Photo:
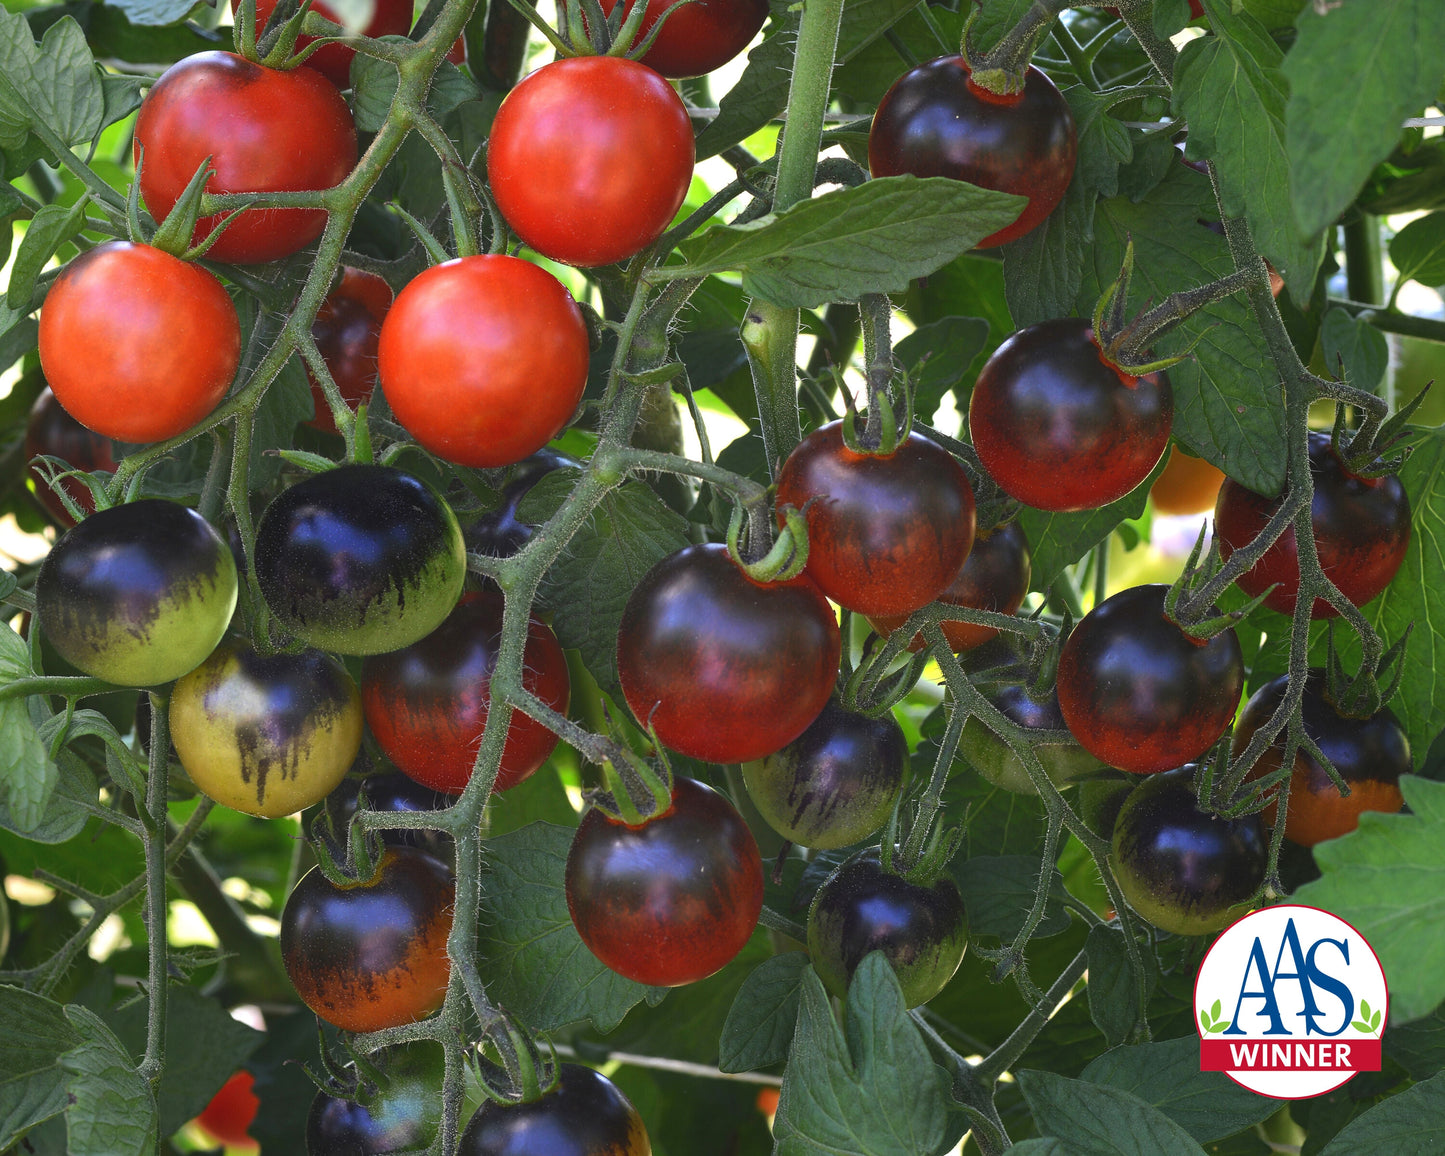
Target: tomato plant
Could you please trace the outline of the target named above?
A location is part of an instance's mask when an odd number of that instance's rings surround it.
[[[318,1091],[305,1121],[306,1156],[377,1156],[429,1147],[435,1137],[441,1113],[435,1092],[443,1073],[442,1050],[428,1041],[391,1047],[368,1058],[368,1063],[381,1069],[380,1082],[362,1081],[354,1099]]]
[[[468,549],[495,557],[508,557],[516,553],[530,541],[535,531],[533,525],[519,519],[518,512],[522,500],[537,482],[548,473],[559,468],[581,469],[581,462],[550,448],[543,448],[523,459],[511,470],[499,505],[464,527],[464,536]]]
[[[248,1133],[260,1103],[252,1088],[256,1078],[249,1071],[241,1070],[231,1076],[195,1119],[207,1134],[226,1145],[240,1147],[255,1147],[256,1143]]]
[[[487,1101],[471,1119],[461,1140],[460,1156],[525,1156],[545,1150],[549,1156],[652,1156],[648,1134],[635,1107],[615,1085],[595,1069],[575,1064],[560,1064],[555,1085],[535,1101],[503,1104]]]
[[[1037,795],[1037,789],[1021,759],[980,718],[972,717],[963,725],[958,750],[984,779],[1003,790]],[[1059,706],[1057,688],[1051,688],[1047,696],[1035,697],[1027,686],[1016,682],[1005,682],[992,687],[981,688],[987,699],[1010,722],[1029,731],[1064,732],[1067,726]],[[1067,739],[1060,742],[1038,742],[1033,748],[1049,778],[1058,786],[1063,786],[1100,768],[1100,761],[1076,742]]]
[[[769,12],[766,0],[700,0],[670,13],[652,46],[639,58],[641,62],[666,77],[681,78],[701,76],[715,70],[739,55],[759,32]],[[647,0],[646,11],[639,33],[639,40],[645,39],[672,5],[665,0]],[[601,0],[603,13],[610,16],[618,0]],[[629,3],[624,10],[630,15],[634,5]]]
[[[353,410],[361,403],[369,401],[377,379],[377,349],[381,326],[393,300],[391,288],[379,275],[348,267],[343,269],[340,281],[321,305],[312,328],[312,334],[323,359],[343,398]],[[338,433],[335,421],[322,389],[308,371],[315,415],[308,424],[322,432]]]
[[[412,6],[404,0],[374,0],[370,18],[361,31],[362,35],[374,38],[390,35],[406,35],[411,26]],[[322,46],[306,58],[305,65],[321,73],[339,89],[349,89],[351,63],[355,55],[354,50],[342,44],[334,43]],[[256,0],[256,17],[258,28],[264,28],[277,6],[277,0]],[[310,10],[338,24],[343,23],[340,15],[324,2],[314,2]],[[315,37],[300,35],[296,41],[297,52],[314,42]]]
[[[74,468],[88,472],[114,471],[116,463],[110,439],[87,429],[67,413],[47,385],[32,406],[25,433],[24,456],[28,462],[38,455],[58,457]],[[72,526],[74,521],[57,494],[46,482],[36,467],[32,465],[30,471],[37,499],[62,526]],[[59,484],[87,515],[94,512],[94,500],[88,487],[76,479],[66,478]]]
[[[325,805],[335,831],[345,830],[362,803],[363,794],[368,809],[383,812],[441,811],[455,801],[450,794],[426,787],[399,771],[377,771],[362,777],[347,776],[326,798]],[[432,830],[387,829],[381,832],[382,841],[390,845],[415,847],[444,862],[454,859],[453,841],[445,834]]]
[[[565,886],[568,910],[582,942],[608,967],[631,980],[656,986],[676,986],[704,979],[731,961],[748,941],[758,921],[763,891],[762,863],[754,837],[732,804],[723,796],[693,779],[677,779],[670,808],[632,827],[594,808],[587,813],[578,828],[566,861]]]

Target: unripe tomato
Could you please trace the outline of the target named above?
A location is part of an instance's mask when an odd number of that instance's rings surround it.
[[[86,428],[65,411],[48,386],[40,394],[31,408],[26,431],[24,453],[27,462],[40,455],[60,458],[73,467],[87,472],[114,471],[116,465],[111,440]],[[74,526],[74,521],[54,489],[45,481],[37,467],[31,465],[30,472],[37,498],[51,515],[65,527]],[[77,479],[66,478],[59,485],[87,515],[94,512],[94,501],[89,488]]]
[[[323,359],[343,398],[354,411],[360,403],[369,401],[377,380],[377,349],[382,324],[393,300],[392,290],[383,277],[344,265],[341,281],[323,301],[312,327],[312,334]],[[322,389],[308,370],[315,415],[307,424],[325,433],[338,433],[334,417]]]
[[[372,17],[360,33],[366,37],[379,38],[388,35],[406,35],[411,27],[413,6],[410,0],[373,0]],[[321,73],[339,89],[351,87],[350,70],[356,50],[338,43],[323,46],[305,60],[305,65]],[[277,0],[256,0],[257,29],[263,29],[277,6]],[[336,11],[320,0],[314,0],[310,11],[339,24],[343,23]],[[302,35],[297,37],[295,48],[298,52],[315,41],[316,37]]]
[[[1012,792],[1037,795],[1038,790],[1023,763],[1008,745],[976,716],[970,716],[965,723],[960,736],[959,752],[989,783]],[[1008,683],[983,689],[986,698],[1011,722],[1028,730],[1041,731],[1065,731],[1066,727],[1055,688],[1043,699],[1034,698],[1025,685]],[[1075,741],[1036,744],[1033,748],[1051,782],[1061,787],[1099,768],[1101,762]]]

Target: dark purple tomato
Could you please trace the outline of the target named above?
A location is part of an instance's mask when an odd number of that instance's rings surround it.
[[[650,1156],[652,1150],[643,1122],[633,1105],[609,1079],[590,1068],[573,1064],[560,1065],[558,1084],[536,1101],[505,1105],[486,1100],[469,1122],[461,1138],[459,1156]]]
[[[978,249],[1001,245],[1034,230],[1061,201],[1071,181],[1077,154],[1076,128],[1068,105],[1049,77],[1031,64],[1021,93],[998,96],[974,84],[963,56],[945,56],[928,62],[903,75],[883,98],[873,119],[869,137],[869,168],[874,178],[910,174],[921,177],[950,177],[987,189],[1027,196],[1028,202],[1015,222],[978,242]]]
[[[973,715],[965,723],[960,737],[959,752],[990,783],[1007,791],[1037,795],[1037,789],[1022,762],[1007,745],[977,717]],[[1027,687],[1016,682],[979,688],[993,705],[1011,722],[1028,730],[1065,732],[1066,728],[1055,688],[1043,699],[1034,698]],[[1050,780],[1057,786],[1062,786],[1100,767],[1099,760],[1075,742],[1067,740],[1059,743],[1035,744],[1033,748]]]
[[[1111,840],[1117,816],[1124,802],[1137,784],[1137,779],[1109,778],[1091,779],[1080,784],[1077,805],[1079,815],[1089,829],[1103,839]]]
[[[822,851],[855,845],[880,828],[891,813],[907,775],[909,756],[905,735],[890,713],[874,718],[845,709],[831,698],[819,716],[799,738],[763,760],[743,763],[743,776],[749,795],[768,825],[791,841]]]
[[[624,610],[618,637],[618,675],[628,705],[640,723],[653,726],[662,743],[695,759],[724,764],[764,758],[798,737],[822,710],[834,690],[842,641],[833,610],[816,586],[805,575],[787,582],[761,584],[748,577],[720,544],[685,547],[654,565],[632,592]]]
[[[1111,867],[1127,902],[1141,917],[1160,929],[1180,935],[1201,935],[1220,930],[1242,913],[1263,882],[1268,858],[1265,830],[1258,814],[1227,820],[1199,809],[1191,781],[1193,768],[1188,766],[1144,780],[1124,801],[1113,827]]]
[[[326,806],[336,831],[343,831],[361,805],[361,795],[365,793],[367,809],[380,812],[421,812],[442,810],[454,804],[454,796],[426,787],[399,771],[377,771],[362,777],[350,775],[327,797]],[[454,852],[451,838],[440,831],[395,829],[382,829],[379,833],[383,842],[391,846],[409,846],[425,852],[444,862],[451,862]]]
[[[1361,478],[1347,471],[1326,433],[1309,433],[1309,461],[1313,487],[1311,522],[1322,571],[1352,604],[1362,606],[1384,591],[1402,563],[1412,537],[1409,498],[1397,477]],[[1225,559],[1254,539],[1278,510],[1284,499],[1260,496],[1227,478],[1217,498],[1215,521],[1221,555]],[[1289,526],[1257,563],[1236,582],[1252,598],[1277,583],[1264,605],[1292,616],[1299,591],[1298,553],[1294,530]],[[1322,598],[1315,598],[1311,618],[1331,617],[1339,613]]]
[[[1172,427],[1173,403],[1171,386],[1161,373],[1135,377],[1110,364],[1095,340],[1089,319],[1061,318],[1031,326],[1012,335],[994,353],[979,374],[969,405],[969,431],[983,466],[1006,494],[1041,511],[1066,512],[1097,508],[1123,497],[1144,481],[1163,455]]]
[[[937,598],[959,574],[974,540],[975,510],[972,491],[963,469],[947,451],[922,435],[910,434],[892,455],[857,453],[844,444],[842,421],[834,421],[810,433],[790,454],[777,478],[777,504],[806,511],[809,551],[806,573],[829,598],[848,609],[867,615],[907,615]]]
[[[323,302],[312,325],[312,337],[343,399],[355,410],[360,403],[369,401],[377,380],[377,352],[380,329],[393,300],[393,293],[388,283],[379,275],[343,265],[341,280]],[[338,433],[335,419],[321,387],[307,368],[315,414],[307,424],[323,432]]]
[[[354,1100],[319,1092],[312,1103],[306,1122],[306,1156],[382,1156],[426,1149],[435,1137],[441,1119],[441,1089],[444,1067],[442,1050],[431,1040],[390,1047],[368,1057],[369,1063],[382,1069],[382,1078],[377,1085],[363,1084]]]
[[[27,462],[40,455],[60,458],[72,467],[86,472],[105,471],[114,472],[116,465],[111,440],[86,428],[63,409],[48,386],[40,393],[31,409],[25,434],[24,457]],[[58,496],[35,466],[29,470],[37,499],[64,528],[76,524]],[[67,478],[58,484],[79,506],[86,515],[94,512],[94,500],[88,487],[77,479]]]
[[[1355,830],[1363,811],[1397,812],[1404,806],[1398,778],[1413,769],[1409,740],[1395,715],[1387,707],[1364,719],[1340,715],[1328,695],[1324,671],[1311,670],[1301,702],[1304,733],[1317,744],[1351,790],[1343,797],[1320,762],[1301,748],[1294,758],[1286,816],[1285,837],[1298,845],[1311,846]],[[1232,736],[1232,753],[1238,757],[1261,726],[1267,723],[1287,693],[1288,677],[1283,675],[1260,688],[1249,699],[1239,717]],[[1285,742],[1283,733],[1255,764],[1249,777],[1259,778],[1281,766]],[[1277,810],[1273,804],[1262,812],[1265,823],[1274,826]]]
[[[567,455],[550,448],[544,448],[515,464],[509,473],[499,506],[483,515],[464,528],[464,539],[470,551],[494,557],[509,557],[519,552],[532,538],[536,528],[518,518],[518,509],[523,499],[546,474],[558,468],[580,469],[582,464]]]
[[[747,942],[757,924],[763,897],[762,863],[755,839],[732,804],[723,796],[693,779],[676,780],[671,808],[633,828],[594,808],[585,815],[573,839],[566,866],[565,887],[571,919],[583,942],[603,964],[629,979],[654,986],[677,986],[705,978],[732,960]]]
[[[860,853],[837,868],[817,892],[810,907],[807,930],[808,946],[813,966],[829,992],[843,999],[856,968],[871,951],[882,951],[898,977],[907,1007],[922,1005],[943,989],[957,970],[966,951],[968,930],[961,896],[955,883],[944,876],[928,888],[883,871],[877,849]]]
[[[1131,587],[1098,604],[1074,629],[1062,650],[1057,677],[1058,701],[1069,730],[1085,748],[1108,765],[1138,774],[1166,771],[1202,756],[1232,723],[1244,686],[1242,649],[1232,628],[1203,643],[1185,634],[1164,614],[1165,585]]]

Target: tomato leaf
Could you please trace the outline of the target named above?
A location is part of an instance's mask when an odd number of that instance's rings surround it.
[[[1117,926],[1097,925],[1090,929],[1086,945],[1088,956],[1088,981],[1086,991],[1091,1019],[1112,1046],[1122,1043],[1134,1028],[1139,1016],[1139,988],[1130,965],[1123,937]],[[1142,958],[1149,971],[1149,986],[1151,991],[1155,980],[1152,956],[1145,951]]]
[[[1368,392],[1374,392],[1382,380],[1389,361],[1389,349],[1384,335],[1366,320],[1352,316],[1346,309],[1336,307],[1328,310],[1322,321],[1320,339],[1327,373],[1333,377],[1342,377],[1352,385]]]
[[[354,89],[354,115],[357,129],[362,132],[376,132],[385,122],[397,89],[397,71],[393,63],[359,54],[354,60],[352,70]],[[476,82],[449,62],[443,61],[438,68],[428,93],[427,108],[435,119],[441,120],[463,104],[480,97],[481,91]]]
[[[63,18],[48,28],[40,45],[36,43],[24,16],[0,10],[0,142],[9,147],[21,145],[30,126],[45,126],[66,146],[89,141],[100,128],[105,104],[99,71],[79,25],[71,18]]]
[[[1406,1070],[1412,1080],[1422,1081],[1445,1069],[1445,1005],[1438,1007],[1428,1016],[1405,1023],[1397,1023],[1398,1017],[1392,1019],[1383,1037],[1383,1047],[1386,1055]]]
[[[18,697],[0,701],[0,811],[4,811],[0,825],[11,826],[23,835],[35,831],[46,817],[47,809],[58,780],[59,772],[37,730],[37,713],[44,717],[43,707],[32,712],[30,698]],[[9,682],[30,674],[28,651],[25,644],[10,627],[0,628],[0,682]]]
[[[1391,1097],[1352,1120],[1322,1150],[1320,1156],[1373,1156],[1386,1151],[1394,1156],[1423,1156],[1438,1149],[1441,1121],[1445,1114],[1445,1074],[1439,1074]]]
[[[1122,1089],[1066,1078],[1051,1072],[1019,1071],[1018,1079],[1041,1133],[1067,1138],[1069,1152],[1078,1156],[1151,1156],[1165,1151],[1175,1156],[1202,1155],[1203,1150],[1190,1134],[1156,1107]]]
[[[67,1103],[67,1076],[58,1065],[62,1056],[81,1044],[81,1036],[67,1019],[61,1006],[40,996],[4,985],[0,990],[0,1035],[6,1042],[0,1050],[0,1148],[7,1149],[31,1127],[64,1111]]]
[[[1388,249],[1391,260],[1396,266],[1401,280],[1416,280],[1423,284],[1432,286],[1445,282],[1445,212],[1436,212],[1410,222],[1389,241]]]
[[[6,296],[7,308],[25,312],[30,306],[37,277],[56,252],[80,232],[84,222],[86,201],[80,199],[73,206],[47,205],[38,210],[30,223],[15,255]]]
[[[982,351],[989,334],[989,324],[982,319],[967,317],[947,317],[921,326],[895,344],[894,353],[898,360],[913,372],[915,411],[923,421],[930,420],[948,391],[959,383]]]
[[[955,860],[950,864],[950,874],[958,885],[964,901],[971,936],[984,935],[996,936],[1010,943],[1021,929],[1033,905],[1038,886],[1039,862],[1037,855],[1019,855],[1001,856],[985,855]],[[1057,869],[1050,865],[1049,897],[1034,937],[1046,937],[1068,929],[1070,916],[1063,906],[1063,881]]]
[[[70,1105],[66,1113],[68,1152],[73,1156],[146,1156],[155,1151],[157,1136],[157,1109],[149,1083],[141,1077],[123,1045],[96,1014],[79,1005],[67,1005],[64,1014],[81,1037],[81,1043],[61,1057],[60,1064],[72,1077],[69,1085]]]
[[[196,5],[186,0],[117,0],[113,5],[126,15],[133,24],[145,26],[162,26],[174,24],[183,19]]]
[[[774,1127],[777,1156],[833,1156],[846,1153],[861,1156],[889,1156],[901,1152],[918,1153],[938,1151],[948,1126],[947,1097],[943,1073],[934,1065],[921,1035],[908,1015],[896,977],[881,952],[872,952],[860,963],[851,982],[842,1027],[834,1018],[826,992],[811,967],[802,971],[800,1009]]]
[[[802,952],[788,952],[771,958],[754,969],[743,983],[725,1021],[720,1039],[720,1069],[727,1072],[751,1071],[783,1062],[787,1057],[797,1018],[803,973],[808,967],[808,956]]]

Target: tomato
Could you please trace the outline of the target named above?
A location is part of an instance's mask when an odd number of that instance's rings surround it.
[[[468,57],[465,36],[459,36],[447,53],[446,58],[449,62],[459,67],[467,63]]]
[[[1233,720],[1242,693],[1244,676],[1241,646],[1231,628],[1203,643],[1185,634],[1163,613],[1167,586],[1150,584],[1124,590],[1095,607],[1071,632],[1060,657],[1057,681],[1058,701],[1068,728],[1080,744],[1108,765],[1140,775],[1167,770],[1204,755]]]
[[[393,300],[392,289],[381,276],[343,265],[341,281],[323,301],[312,327],[312,334],[324,361],[344,399],[354,411],[359,404],[369,400],[377,380],[377,349],[381,326]],[[322,389],[308,371],[315,415],[307,424],[325,433],[338,433],[335,421]]]
[[[1264,881],[1268,857],[1266,836],[1258,814],[1227,820],[1199,809],[1191,781],[1193,768],[1188,766],[1143,781],[1125,800],[1117,816],[1112,837],[1111,868],[1127,902],[1141,917],[1160,929],[1180,935],[1200,935],[1220,930],[1241,915]]]
[[[410,0],[373,0],[371,18],[360,34],[372,38],[393,35],[405,36],[410,31],[413,8]],[[350,69],[356,50],[338,43],[323,46],[305,60],[305,65],[321,73],[339,89],[350,88]],[[264,28],[277,6],[277,0],[256,0],[256,17],[258,30]],[[310,10],[338,24],[344,23],[341,17],[330,5],[314,0]],[[318,38],[301,34],[296,41],[296,51],[300,51]]]
[[[1225,475],[1214,465],[1185,451],[1178,444],[1171,449],[1163,470],[1152,484],[1150,495],[1156,511],[1166,515],[1188,515],[1201,513],[1213,508]]]
[[[42,368],[58,401],[72,417],[96,433],[125,442],[155,442],[179,435],[205,417],[222,401],[240,365],[240,325],[235,307],[218,280],[206,270],[150,246],[112,240],[72,259],[49,289],[40,317],[39,346]]]
[[[34,588],[39,622],[58,653],[81,672],[124,686],[153,686],[176,679],[200,664],[222,639],[238,599],[237,573],[233,557],[218,533],[197,512],[169,501],[148,498],[95,513],[66,533],[43,560]]]
[[[973,543],[976,516],[972,491],[963,469],[947,451],[922,435],[911,433],[892,455],[857,453],[844,445],[842,421],[833,421],[810,433],[791,453],[777,476],[777,503],[806,511],[809,551],[806,572],[824,594],[846,608],[867,615],[906,615],[934,600],[958,576]]]
[[[255,1079],[251,1072],[242,1070],[230,1076],[196,1118],[202,1130],[219,1143],[234,1147],[257,1148],[257,1142],[248,1134],[260,1103],[253,1090]]]
[[[1358,718],[1339,714],[1328,695],[1324,671],[1311,670],[1302,698],[1302,720],[1305,734],[1316,743],[1351,790],[1343,797],[1322,765],[1302,748],[1294,755],[1284,837],[1308,848],[1356,829],[1362,811],[1398,812],[1404,806],[1398,779],[1413,770],[1409,741],[1395,714],[1386,707],[1368,717]],[[1232,754],[1239,756],[1257,731],[1268,721],[1287,693],[1288,677],[1284,675],[1262,686],[1249,699],[1239,717],[1232,738]],[[1281,767],[1284,744],[1283,733],[1255,764],[1249,777],[1258,778]],[[1270,806],[1262,813],[1266,824],[1275,824],[1277,807]]]
[[[24,458],[29,461],[40,455],[60,458],[74,468],[88,472],[116,470],[116,463],[110,439],[89,430],[65,411],[48,386],[38,396],[29,413],[24,444]],[[74,521],[57,494],[45,480],[38,469],[32,465],[29,471],[37,499],[62,526],[71,527]],[[58,484],[87,514],[94,513],[94,502],[89,488],[77,479],[67,478]]]
[[[459,795],[469,782],[489,712],[490,682],[500,651],[504,602],[499,591],[488,590],[465,595],[446,620],[432,634],[403,649],[367,659],[362,669],[362,692],[367,722],[383,751],[400,769],[425,786]],[[565,655],[550,628],[533,615],[530,619],[523,658],[523,689],[564,715],[571,695]],[[525,780],[545,761],[557,744],[557,735],[520,711],[513,710],[494,790],[505,790]]]
[[[164,219],[207,157],[215,171],[204,187],[214,194],[328,189],[345,180],[357,162],[357,138],[350,110],[334,86],[316,71],[303,67],[288,71],[272,70],[227,52],[209,51],[191,55],[168,68],[149,90],[138,113],[135,129],[136,160],[145,151],[139,186],[148,209],[157,220]],[[327,216],[323,209],[248,209],[233,222],[206,255],[211,260],[254,264],[289,256],[322,234]],[[198,219],[193,241],[202,241],[220,219],[215,216]]]
[[[760,31],[769,11],[767,0],[696,0],[668,16],[656,40],[640,59],[642,63],[669,78],[690,78],[710,73],[739,55]],[[637,42],[643,41],[675,0],[648,0]],[[603,13],[611,16],[618,0],[601,0]],[[634,4],[629,2],[625,7],[629,17]]]
[[[462,465],[483,468],[507,467],[539,449],[570,421],[580,401],[588,373],[589,339],[581,311],[565,287],[553,276],[532,263],[510,256],[476,256],[450,261],[425,271],[403,288],[382,325],[378,348],[381,383],[397,419],[420,444],[439,456]]]
[[[378,771],[361,778],[349,776],[326,798],[326,806],[335,830],[345,829],[360,806],[360,796],[364,790],[368,809],[381,812],[437,811],[448,807],[455,801],[452,796],[423,786],[405,774],[395,771]],[[452,862],[454,851],[451,837],[439,831],[396,829],[378,831],[383,842],[389,845],[414,847],[444,862]]]
[[[1138,780],[1117,777],[1090,779],[1080,784],[1078,796],[1078,814],[1088,828],[1105,840],[1111,840],[1117,817],[1123,803],[1132,792]]]
[[[649,67],[621,57],[585,56],[558,60],[531,73],[507,94],[493,122],[487,152],[488,179],[499,210],[522,241],[543,255],[568,265],[600,266],[628,259],[655,241],[671,223],[689,188],[695,156],[692,128],[685,106],[670,85]]]
[[[518,512],[521,502],[537,482],[548,473],[559,468],[581,469],[579,461],[552,449],[545,447],[518,462],[508,476],[499,506],[483,515],[464,528],[464,536],[468,550],[493,557],[509,557],[519,552],[531,539],[536,527],[519,519]]]
[[[661,560],[641,579],[624,608],[618,639],[618,674],[626,701],[640,724],[653,726],[663,744],[693,758],[721,764],[760,759],[797,738],[820,713],[834,690],[842,641],[833,611],[815,585],[805,577],[766,585],[751,580],[718,543],[687,547]]]
[[[1011,224],[978,242],[978,249],[998,246],[1030,232],[1060,203],[1072,179],[1077,153],[1076,127],[1068,105],[1050,79],[1036,67],[1029,66],[1022,92],[998,96],[974,85],[966,59],[958,55],[936,58],[904,74],[885,95],[873,117],[868,146],[870,172],[874,178],[910,174],[921,177],[950,177],[984,188],[1028,197],[1020,216]]]
[[[460,1141],[459,1156],[651,1156],[651,1147],[643,1122],[633,1105],[611,1081],[594,1069],[574,1064],[561,1064],[557,1085],[533,1102],[507,1104],[485,1100],[466,1128]]]
[[[862,852],[839,866],[816,892],[809,911],[807,927],[808,948],[814,968],[830,993],[845,999],[853,973],[867,954],[882,951],[897,975],[908,1008],[924,1004],[943,989],[957,970],[966,951],[968,930],[961,896],[954,881],[944,876],[931,886],[918,885],[883,870],[877,848]]]
[[[374,1031],[413,1022],[436,1011],[444,1001],[451,968],[445,945],[451,929],[455,886],[450,870],[439,861],[413,848],[393,847],[384,851],[373,878],[340,889],[315,868],[302,877],[288,898],[281,919],[281,949],[286,971],[302,1000],[320,1018],[350,1032]]]
[[[170,733],[183,767],[201,792],[221,804],[248,814],[271,818],[295,813],[323,799],[340,783],[360,749],[363,728],[361,702],[355,683],[340,662],[316,650],[262,656],[245,643],[220,645],[205,662],[178,681],[170,698]]]
[[[1022,762],[1004,742],[976,716],[967,718],[960,736],[959,753],[990,783],[1008,791],[1025,794],[1038,794],[1037,789]],[[1026,686],[1012,682],[980,688],[989,701],[1010,721],[1031,731],[1064,731],[1066,727],[1055,688],[1043,699],[1034,699]],[[1099,768],[1100,761],[1075,742],[1034,744],[1034,751],[1051,781],[1061,787]]]
[[[1108,361],[1096,341],[1089,319],[1065,317],[1031,326],[1010,336],[990,358],[979,375],[970,400],[968,422],[974,446],[985,469],[1007,494],[1038,509],[1062,513],[1095,508],[1122,498],[1140,484],[1156,466],[1169,440],[1173,415],[1172,389],[1161,373],[1134,378]]]
[[[399,649],[427,635],[447,617],[461,595],[467,568],[460,526],[448,505],[427,484],[392,467],[350,464],[312,476],[283,491],[266,509],[256,531],[256,570],[263,597],[281,625],[311,645],[343,654],[364,655]]]
[[[677,986],[706,978],[732,960],[745,945],[758,922],[763,896],[763,869],[757,844],[740,815],[726,798],[695,780],[680,778],[675,783],[671,807],[632,828],[594,808],[584,816],[571,845],[565,871],[565,890],[571,919],[584,944],[606,966],[629,979],[654,986]]]
[[[441,1106],[440,1090],[444,1072],[443,1051],[432,1041],[420,1041],[385,1049],[368,1057],[368,1063],[380,1068],[384,1079],[378,1085],[362,1084],[354,1100],[319,1092],[313,1101],[306,1120],[306,1156],[387,1156],[392,1153],[425,1149],[432,1143],[440,1124]]]
[[[820,850],[851,846],[878,830],[888,818],[903,788],[909,764],[908,746],[902,730],[890,713],[874,719],[845,709],[831,698],[817,719],[797,739],[763,760],[743,763],[743,776],[749,796],[770,826],[791,841]]]
[[[1411,532],[1409,497],[1397,477],[1361,478],[1351,473],[1341,461],[1328,434],[1310,432],[1308,452],[1313,489],[1310,517],[1322,571],[1351,603],[1361,607],[1382,592],[1396,574],[1409,547]],[[1266,498],[1228,478],[1221,488],[1214,514],[1221,555],[1225,560],[1257,536],[1281,505],[1283,498]],[[1293,527],[1288,527],[1252,569],[1236,580],[1239,587],[1253,597],[1276,583],[1277,587],[1265,600],[1266,607],[1292,616],[1299,591],[1298,553]],[[1320,597],[1311,608],[1311,618],[1334,617],[1338,612]]]
[[[1028,591],[1031,574],[1031,559],[1026,536],[1017,522],[1010,522],[977,536],[962,568],[935,600],[952,605],[1014,615]],[[957,621],[943,621],[940,627],[952,651],[959,652],[970,650],[996,637],[998,629]],[[869,617],[870,626],[886,638],[905,623],[906,616]],[[921,633],[909,642],[910,651],[920,651],[926,643]]]

